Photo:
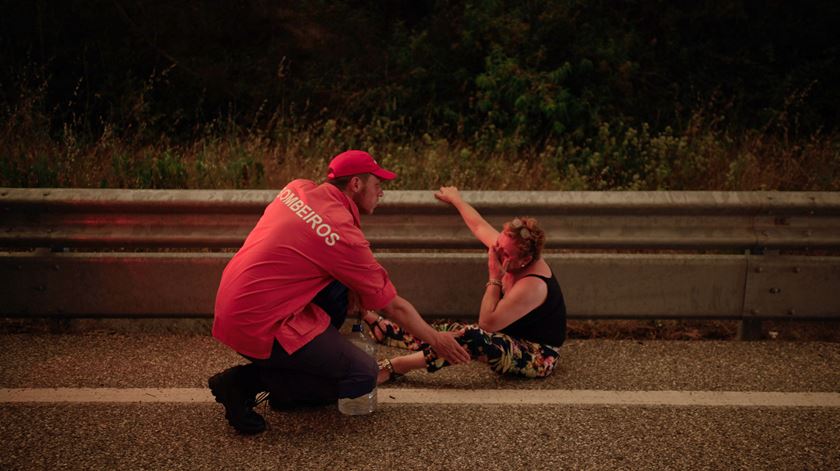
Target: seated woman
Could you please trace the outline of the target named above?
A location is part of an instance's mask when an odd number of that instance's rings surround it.
[[[434,325],[438,330],[451,331],[470,353],[473,359],[485,362],[496,372],[519,375],[532,378],[548,376],[554,369],[559,350],[565,339],[566,323],[566,309],[560,287],[549,266],[541,257],[545,236],[534,218],[518,217],[505,224],[501,233],[495,230],[474,208],[464,201],[455,187],[444,187],[434,195],[439,199],[455,207],[473,234],[488,247],[488,265],[489,277],[481,303],[478,324],[442,323]],[[425,368],[431,373],[449,364],[427,345],[412,337],[395,324],[383,319],[374,312],[368,311],[363,316],[378,342],[418,351],[410,354],[380,361],[379,384],[386,382],[415,369]]]

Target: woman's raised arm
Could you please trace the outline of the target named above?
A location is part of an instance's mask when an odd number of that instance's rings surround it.
[[[440,201],[450,204],[458,210],[464,222],[478,240],[480,240],[486,247],[490,248],[495,244],[499,234],[474,208],[463,200],[457,188],[453,186],[448,187],[442,187],[433,195]]]

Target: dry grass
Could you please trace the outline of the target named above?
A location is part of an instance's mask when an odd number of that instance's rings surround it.
[[[654,132],[646,124],[602,123],[596,135],[582,140],[566,136],[539,144],[523,142],[520,136],[505,136],[490,125],[472,134],[452,138],[416,132],[408,122],[377,117],[364,125],[341,119],[304,120],[278,112],[243,125],[223,117],[196,127],[187,137],[174,137],[161,130],[170,129],[165,116],[152,116],[148,100],[151,84],[136,94],[122,123],[103,123],[94,130],[75,114],[58,123],[45,105],[46,82],[40,88],[21,89],[17,99],[0,110],[0,187],[208,188],[277,188],[294,178],[322,179],[329,157],[349,148],[366,149],[401,176],[391,189],[433,189],[445,183],[473,190],[792,190],[837,191],[840,187],[840,133],[814,133],[802,136],[796,132],[796,117],[782,111],[761,129],[730,131],[713,103],[695,111],[680,132],[669,128]]]
[[[425,136],[408,142],[361,143],[309,129],[286,132],[283,137],[238,131],[222,136],[201,136],[186,144],[175,144],[163,137],[152,143],[141,143],[112,134],[108,129],[95,139],[78,139],[70,131],[55,139],[41,133],[20,133],[8,122],[0,137],[0,149],[3,159],[0,169],[0,186],[21,187],[198,188],[277,188],[294,178],[321,179],[329,157],[347,148],[367,148],[385,165],[401,175],[392,189],[430,189],[446,183],[473,190],[790,190],[835,191],[840,189],[840,139],[836,136],[812,136],[803,142],[786,143],[779,138],[748,131],[737,139],[724,139],[712,133],[700,136],[647,135],[642,143],[620,142],[610,145],[610,136],[605,137],[608,149],[604,153],[597,150],[603,143],[592,143],[592,148],[571,145],[514,151],[477,149],[467,143]],[[641,155],[636,161],[628,162],[625,155]],[[348,129],[339,133],[350,134],[365,132]]]

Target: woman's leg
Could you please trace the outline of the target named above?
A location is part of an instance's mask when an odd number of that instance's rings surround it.
[[[413,353],[392,358],[390,361],[395,373],[401,375],[409,372],[409,371],[421,369],[426,367],[426,360],[423,352],[415,352]],[[381,384],[391,379],[391,372],[385,368],[380,368],[377,379],[377,384]]]
[[[368,324],[373,338],[379,343],[387,346],[414,351],[421,350],[423,343],[394,322],[383,318],[374,311],[366,311],[362,316],[363,321]]]
[[[473,325],[464,327],[464,334],[457,339],[470,353],[473,359],[488,363],[492,370],[502,374],[511,374],[533,378],[548,376],[554,369],[559,352],[556,348],[511,337],[501,333],[488,333]],[[447,361],[439,357],[428,345],[424,345],[423,350],[427,371],[432,372],[449,365]],[[403,372],[395,368],[397,372]]]
[[[501,353],[495,362],[489,362],[492,369],[498,373],[505,374],[510,374],[532,378],[541,378],[550,375],[556,366],[559,353],[557,348],[525,340],[510,337],[503,334],[490,334],[493,338],[494,344],[499,346]]]
[[[559,352],[557,348],[550,346],[515,338],[501,333],[489,333],[480,329],[475,325],[466,325],[459,323],[439,323],[434,328],[443,331],[451,331],[464,330],[463,336],[457,337],[458,342],[468,350],[472,359],[488,363],[492,370],[501,374],[510,374],[532,378],[537,378],[549,376],[555,367]],[[429,345],[415,340],[421,351],[390,359],[395,373],[402,374],[425,367],[431,373],[451,364],[434,352]],[[388,371],[379,370],[378,383],[388,380],[390,375]]]
[[[429,350],[429,345],[410,336],[410,342],[405,342],[403,347],[412,350],[420,350],[413,353],[392,358],[390,361],[395,373],[401,375],[413,370],[426,368],[430,371],[434,371],[440,367],[431,369],[427,359],[427,350]],[[464,329],[466,325],[455,322],[440,322],[433,324],[433,327],[440,331],[456,331]],[[376,384],[381,384],[391,378],[391,372],[385,369],[380,369]],[[405,332],[395,324],[390,324],[397,328],[399,333],[409,336],[411,335]],[[471,355],[476,360],[477,356]],[[472,355],[472,350],[468,349]]]

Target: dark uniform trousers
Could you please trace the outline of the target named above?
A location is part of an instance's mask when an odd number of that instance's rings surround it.
[[[246,378],[251,391],[269,391],[272,405],[286,403],[321,404],[334,402],[339,398],[352,398],[371,392],[375,386],[378,370],[375,359],[356,347],[340,334],[339,330],[346,317],[348,302],[348,289],[336,280],[317,294],[313,301],[331,317],[331,323],[324,332],[290,355],[275,341],[269,359],[256,359],[248,357],[252,364],[242,366],[246,369],[241,377]]]

